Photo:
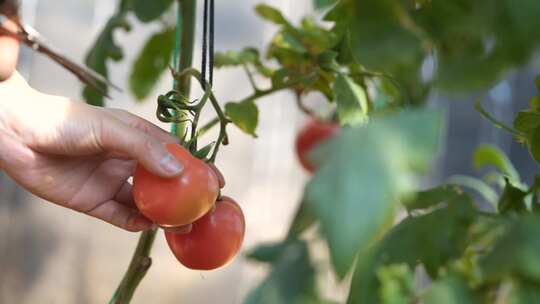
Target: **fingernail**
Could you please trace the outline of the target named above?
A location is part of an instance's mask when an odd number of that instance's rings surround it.
[[[167,154],[160,162],[160,166],[166,171],[171,174],[179,174],[183,169],[184,168],[182,164],[177,161],[171,154]]]

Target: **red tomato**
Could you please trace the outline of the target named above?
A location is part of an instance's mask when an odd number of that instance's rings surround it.
[[[339,132],[340,127],[338,123],[332,122],[325,122],[315,119],[310,119],[299,132],[296,139],[296,149],[297,155],[302,166],[308,171],[312,173],[316,170],[315,166],[308,158],[310,151],[318,145]]]
[[[219,183],[218,178],[214,172],[206,163],[194,157],[184,148],[176,144],[167,144],[167,149],[183,164],[184,168],[180,176],[172,178],[163,178],[150,173],[143,166],[138,165],[135,171],[133,183],[133,194],[136,205],[142,214],[160,225],[175,227],[190,224],[208,212],[214,204],[218,196],[219,190]]]
[[[193,223],[192,231],[187,234],[178,234],[171,232],[165,232],[168,245],[180,263],[191,269],[200,270],[211,270],[223,266],[232,260],[239,250],[243,241],[245,230],[245,221],[243,213],[239,205],[230,198],[226,197],[222,197],[220,201],[216,202],[215,209],[212,210],[203,217]]]

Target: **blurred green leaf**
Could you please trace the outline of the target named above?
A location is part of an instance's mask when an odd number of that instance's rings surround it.
[[[286,247],[278,258],[274,262],[272,266],[272,270],[268,277],[255,289],[250,292],[245,302],[247,304],[267,304],[283,303],[300,304],[321,303],[316,295],[315,280],[314,276],[315,272],[311,264],[306,244],[303,241],[297,240],[286,242]]]
[[[122,60],[123,56],[122,48],[117,44],[114,38],[114,34],[118,29],[122,29],[125,31],[130,31],[131,27],[126,17],[126,16],[129,11],[128,6],[126,1],[122,1],[117,11],[107,22],[104,28],[99,35],[93,46],[87,54],[85,61],[86,65],[106,78],[108,77],[107,61],[111,60],[116,61]],[[83,97],[88,104],[99,106],[104,106],[104,97],[98,92],[86,85],[83,90]],[[103,87],[103,91],[107,92],[107,87]]]
[[[502,295],[501,303],[517,304],[540,303],[540,284],[532,282],[525,280],[514,279],[511,283],[511,288],[507,295],[506,299]]]
[[[442,279],[433,282],[427,291],[422,297],[423,301],[422,303],[429,304],[471,304],[480,303],[477,297],[468,285],[467,281],[460,276],[452,274]]]
[[[503,235],[497,241],[489,253],[481,257],[480,262],[483,276],[487,282],[493,282],[511,276],[517,276],[529,280],[533,282],[540,283],[540,244],[540,217],[529,215],[517,217],[508,222],[508,226]]]
[[[173,0],[154,0],[150,1],[146,0],[133,0],[133,10],[138,19],[143,22],[149,22],[153,21],[157,19],[167,11],[173,2]]]
[[[279,258],[280,258],[283,253],[290,245],[289,243],[285,242],[278,242],[280,243],[261,244],[247,254],[246,256],[251,259],[261,262],[273,262]]]
[[[334,92],[337,104],[337,112],[339,120],[343,125],[355,125],[366,121],[368,108],[366,93],[362,87],[356,83],[349,77],[339,73],[334,84]]]
[[[511,211],[514,212],[523,213],[527,211],[527,207],[525,201],[525,197],[527,196],[527,192],[523,191],[515,186],[505,177],[505,187],[501,196],[498,203],[498,209],[499,213],[503,214]]]
[[[313,4],[316,9],[320,9],[328,7],[336,3],[339,0],[313,0]]]
[[[252,48],[245,48],[240,51],[236,51],[218,52],[215,55],[215,67],[217,68],[229,66],[237,66],[250,63],[256,63],[259,59],[259,53],[256,49]]]
[[[525,133],[529,133],[536,129],[540,126],[540,113],[536,112],[528,111],[520,111],[517,115],[514,120],[514,125],[515,129],[521,132]]]
[[[227,116],[231,119],[234,124],[246,133],[255,137],[257,137],[255,131],[257,127],[258,123],[258,109],[253,100],[248,100],[240,103],[227,103],[225,106],[225,112]]]
[[[540,163],[540,128],[536,128],[538,129],[533,130],[529,136],[527,140],[528,148],[529,152],[533,158],[537,163]]]
[[[313,155],[320,168],[306,187],[304,197],[307,205],[321,223],[322,232],[328,242],[334,267],[341,278],[349,271],[358,250],[364,246],[368,246],[383,229],[391,223],[396,209],[398,199],[405,193],[409,193],[416,187],[414,173],[427,169],[434,156],[443,124],[441,113],[425,110],[403,111],[403,112],[385,117],[375,118],[366,126],[342,130],[340,135],[320,146]]]
[[[470,198],[463,194],[455,197],[442,207],[420,216],[409,216],[389,231],[382,240],[375,244],[369,252],[362,252],[358,257],[348,300],[348,304],[365,303],[380,303],[377,292],[380,282],[374,273],[382,266],[386,265],[406,263],[409,267],[414,268],[420,262],[432,278],[437,278],[441,269],[445,269],[447,263],[460,257],[468,246],[467,233],[476,216],[476,211]]]
[[[381,283],[379,290],[381,303],[388,304],[408,304],[412,302],[415,297],[415,283],[414,272],[405,264],[393,264],[395,265],[383,266],[377,270],[377,275],[378,279]]]
[[[404,201],[404,204],[408,211],[411,211],[421,209],[427,209],[439,205],[439,204],[453,199],[461,193],[460,189],[454,185],[443,185],[424,191],[420,191],[415,194],[412,198]]]
[[[421,40],[411,31],[406,28],[402,25],[402,17],[408,15],[400,1],[386,0],[365,0],[360,2],[349,0],[350,3],[355,3],[352,6],[354,16],[349,27],[351,35],[352,47],[357,59],[367,68],[372,70],[383,71],[395,75],[400,74],[404,71],[418,70],[418,66],[420,65],[424,54],[421,45]],[[407,77],[417,77],[412,74]],[[396,51],[400,53],[396,57]]]
[[[447,179],[447,183],[469,188],[475,191],[482,196],[482,198],[486,200],[486,202],[490,203],[495,210],[498,204],[498,196],[494,189],[487,184],[482,180],[474,177],[462,175],[454,175]]]
[[[306,206],[306,205],[303,201],[298,208],[288,232],[287,238],[298,238],[302,232],[303,232],[313,225],[316,221],[313,215],[310,211]]]
[[[287,25],[289,24],[287,20],[286,20],[279,10],[271,6],[263,4],[258,4],[255,8],[256,11],[259,16],[267,20],[279,25]]]
[[[157,33],[150,37],[136,59],[129,77],[129,83],[130,89],[138,100],[142,100],[148,96],[154,88],[159,80],[161,74],[166,70],[170,63],[175,41],[175,28],[168,28],[161,32]]]
[[[501,150],[494,146],[486,144],[484,144],[477,147],[474,153],[473,158],[474,167],[477,169],[490,165],[495,167],[505,174],[514,181],[520,182],[519,174],[511,162],[505,154]]]

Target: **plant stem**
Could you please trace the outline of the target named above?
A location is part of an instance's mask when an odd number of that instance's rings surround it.
[[[247,75],[249,81],[252,87],[255,92],[259,91],[259,90],[256,84],[253,74],[249,69],[249,67],[245,64],[242,65],[242,66],[244,70]]]
[[[520,132],[506,125],[500,121],[493,117],[493,116],[483,109],[480,100],[477,100],[475,104],[475,108],[484,118],[493,123],[494,126],[502,129],[507,131],[513,135],[517,137],[520,137],[524,135]]]
[[[286,82],[274,87],[268,89],[262,90],[256,90],[255,92],[239,101],[239,103],[251,100],[256,100],[265,96],[270,95],[278,91],[291,88],[308,79],[314,76],[314,74],[310,74],[303,77]],[[209,130],[214,126],[220,121],[219,117],[215,117],[207,123],[200,128],[199,129],[198,136],[201,136]]]
[[[153,229],[143,232],[141,235],[129,266],[121,282],[112,298],[109,302],[109,304],[120,304],[129,303],[131,300],[137,287],[146,274],[152,263],[152,260],[149,255],[156,235],[157,229]]]
[[[126,304],[130,302],[136,289],[146,274],[152,263],[152,261],[149,255],[158,229],[153,229],[141,233],[137,246],[127,271],[109,303],[110,304]],[[192,63],[194,44],[196,0],[178,0],[178,9],[181,16],[181,22],[180,26],[181,32],[181,50],[179,59],[180,63],[176,65],[179,70],[190,68]],[[188,99],[190,94],[190,86],[191,82],[189,77],[183,77],[176,81],[174,89],[180,92]],[[180,138],[184,138],[185,127],[183,123],[176,123],[176,135]]]
[[[211,156],[209,162],[213,163],[215,160],[218,151],[221,144],[227,142],[226,125],[230,122],[221,108],[216,98],[211,89],[210,84],[205,81],[201,79],[201,73],[195,69],[189,68],[182,71],[174,76],[176,78],[187,76],[195,77],[203,88],[207,88],[205,92],[205,98],[209,96],[211,103],[217,115],[220,126],[220,132],[218,138]],[[203,126],[204,129],[207,126]]]
[[[192,67],[194,44],[195,27],[196,13],[196,0],[178,0],[178,5],[181,12],[181,50],[177,72]],[[178,91],[189,99],[190,94],[191,78],[187,75],[178,80],[174,89]],[[185,123],[176,123],[176,136],[179,138],[184,138],[185,128]]]
[[[295,92],[296,103],[299,109],[307,115],[310,116],[315,116],[315,113],[304,104],[302,94],[299,92]]]

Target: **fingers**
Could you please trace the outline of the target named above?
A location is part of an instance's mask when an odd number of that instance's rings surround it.
[[[159,127],[144,119],[138,116],[132,114],[124,110],[116,109],[105,109],[109,113],[124,123],[130,126],[140,130],[151,136],[155,137],[159,140],[165,143],[178,143],[179,139]]]
[[[166,177],[171,177],[179,175],[183,169],[183,165],[178,162],[166,149],[164,143],[155,137],[147,134],[137,129],[123,123],[119,120],[113,118],[104,120],[97,135],[99,143],[102,145],[103,150],[108,151],[118,151],[131,157],[139,162],[149,171],[159,176]]]
[[[5,35],[2,35],[0,30],[0,82],[10,78],[14,71],[17,63],[19,50],[19,42],[16,38]],[[11,20],[7,20],[1,26],[13,32],[17,32],[17,26]]]
[[[121,188],[116,195],[115,194],[114,200],[128,207],[132,208],[136,208],[136,206],[133,198],[132,187],[133,187],[130,183],[126,182],[122,185],[122,187]]]
[[[102,220],[125,230],[135,232],[149,229],[153,227],[153,223],[142,215],[136,210],[128,207],[114,200],[110,200],[103,203],[86,213],[86,214]]]

